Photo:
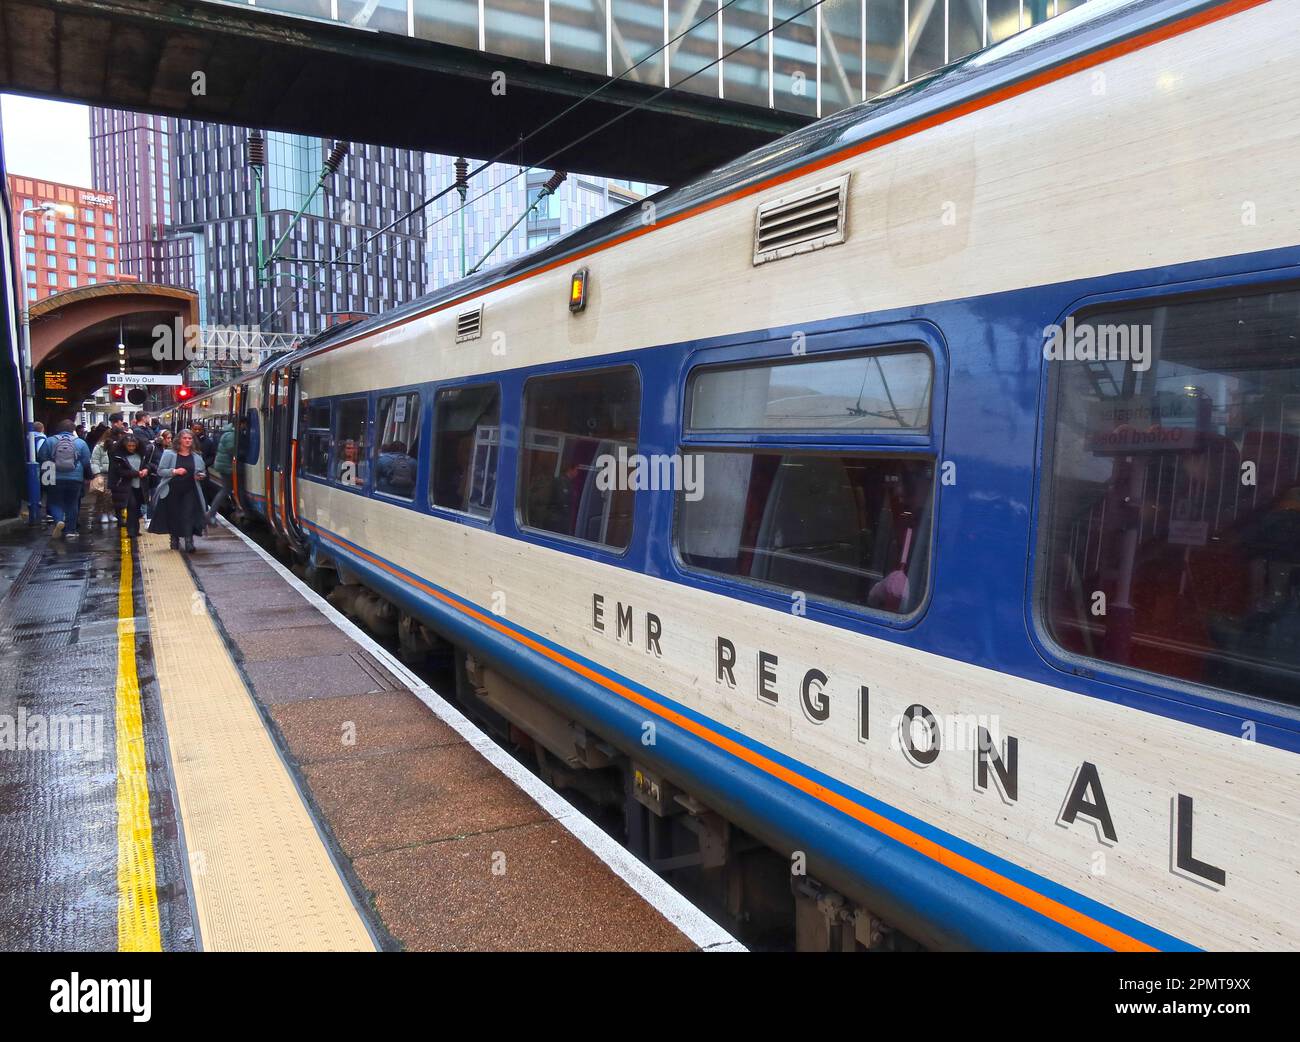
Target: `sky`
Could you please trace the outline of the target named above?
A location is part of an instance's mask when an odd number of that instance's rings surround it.
[[[92,187],[89,141],[89,108],[83,105],[34,99],[5,93],[0,99],[3,122],[3,138],[6,167],[9,173],[62,182],[84,187]]]

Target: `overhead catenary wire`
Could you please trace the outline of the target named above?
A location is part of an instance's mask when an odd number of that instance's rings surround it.
[[[572,141],[538,160],[535,166],[543,166],[551,160],[562,155],[584,141],[608,128],[659,97],[695,76],[708,70],[732,55],[748,47],[805,14],[821,6],[826,0],[814,0],[805,7],[741,44],[679,80],[671,86],[662,88],[650,97],[593,128]],[[520,170],[492,187],[445,214],[426,227],[426,232],[458,213],[470,204],[480,201],[524,174],[525,170]],[[375,256],[386,256],[385,250]]]
[[[525,143],[571,113],[584,104],[627,76],[648,61],[667,50],[701,26],[738,2],[740,0],[724,0],[716,9],[658,47],[651,51],[617,75],[608,78],[595,88],[549,119],[468,173],[467,178],[472,178],[503,159],[512,151],[519,149]],[[364,250],[372,242],[381,236],[390,232],[400,224],[421,213],[431,205],[457,189],[458,182],[448,186],[428,198],[359,242],[336,254],[326,265],[331,268],[341,263],[354,250]],[[261,319],[259,324],[267,322],[290,304],[296,301],[303,290],[298,286],[291,296],[287,297]],[[684,82],[739,50],[768,34],[763,33],[706,66],[679,81]],[[626,114],[630,114],[658,98],[669,88],[665,88],[652,96],[626,110]],[[560,152],[567,150],[586,138],[584,137],[566,146]],[[387,256],[388,250],[381,250],[375,257]],[[818,0],[813,6],[817,6],[824,0]],[[456,212],[464,209],[464,202]]]

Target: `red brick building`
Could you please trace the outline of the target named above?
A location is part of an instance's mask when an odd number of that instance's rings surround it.
[[[111,193],[8,173],[8,187],[11,209],[20,227],[14,238],[16,267],[22,282],[27,305],[66,290],[105,282],[136,281],[136,276],[119,273],[116,197]],[[43,214],[29,210],[48,202],[71,208],[70,213]]]

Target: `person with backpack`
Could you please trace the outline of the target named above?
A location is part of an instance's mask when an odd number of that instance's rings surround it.
[[[406,444],[396,440],[382,446],[377,462],[376,489],[381,492],[410,499],[414,493],[417,463],[414,457],[408,454]]]
[[[47,489],[50,513],[55,519],[54,535],[72,539],[78,539],[78,519],[84,483],[91,475],[90,451],[84,440],[76,437],[74,422],[70,419],[59,422],[54,435],[46,439],[41,448],[38,460],[41,464],[42,485]]]
[[[221,506],[229,494],[236,436],[235,428],[232,422],[227,420],[218,440],[212,463],[208,469],[209,477],[209,484],[215,491],[206,514],[207,525],[213,524]]]

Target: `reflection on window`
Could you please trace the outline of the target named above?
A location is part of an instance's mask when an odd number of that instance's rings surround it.
[[[302,469],[308,475],[328,479],[329,448],[331,443],[330,420],[330,408],[328,403],[308,405],[305,419],[306,427],[302,440],[303,446]]]
[[[688,427],[698,430],[766,430],[783,431],[839,429],[902,432],[928,430],[933,371],[928,353],[922,350],[843,357],[810,358],[803,361],[705,369],[690,382]]]
[[[1060,369],[1045,560],[1046,620],[1055,641],[1074,653],[1181,679],[1300,704],[1300,311],[1300,291],[1206,299],[1100,314],[1076,320],[1074,342],[1088,329],[1097,343],[1138,345],[1137,362],[1057,360]]]
[[[346,400],[338,403],[335,409],[335,480],[346,485],[361,487],[366,483],[368,464],[367,450],[368,436],[368,403],[365,398]]]
[[[530,380],[525,387],[520,481],[522,522],[526,526],[620,549],[630,545],[634,494],[630,488],[599,489],[595,474],[601,457],[616,458],[621,448],[630,455],[636,452],[641,386],[635,369],[625,368]]]
[[[438,393],[434,438],[434,460],[430,494],[432,505],[468,513],[481,518],[489,518],[494,504],[497,468],[500,448],[500,392],[496,384],[478,386],[445,388]]]
[[[376,491],[406,499],[413,499],[418,471],[420,399],[418,393],[411,392],[397,395],[380,397],[378,401],[378,457],[376,465]]]
[[[239,450],[238,459],[241,464],[248,465],[256,465],[260,458],[260,413],[255,409],[249,409],[241,419],[241,427],[239,439]]]
[[[694,501],[684,494],[680,497],[676,541],[683,562],[689,566],[899,614],[913,611],[923,598],[926,580],[929,514],[934,467],[931,460],[862,458],[857,456],[709,451],[700,454],[702,496]]]

